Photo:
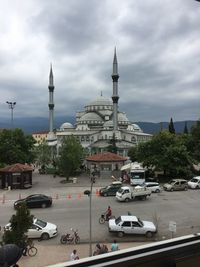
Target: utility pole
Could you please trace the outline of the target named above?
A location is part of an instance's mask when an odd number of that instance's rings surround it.
[[[8,105],[9,109],[11,109],[11,127],[13,130],[14,126],[13,114],[13,110],[16,104],[16,102],[14,102],[6,101],[6,102]]]

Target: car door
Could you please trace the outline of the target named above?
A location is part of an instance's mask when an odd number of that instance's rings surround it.
[[[41,227],[34,225],[36,224],[32,224],[32,226],[28,230],[27,235],[28,233],[28,238],[40,238],[42,233],[42,228],[39,228]]]
[[[116,187],[112,186],[109,188],[108,195],[111,196],[112,196],[116,194]]]
[[[131,221],[124,221],[121,226],[121,229],[124,233],[129,234],[133,234],[131,223]]]
[[[139,222],[133,221],[131,223],[133,233],[138,234],[145,234],[144,228],[143,227]]]
[[[180,190],[180,182],[178,181],[176,181],[173,186],[174,190]]]
[[[39,206],[38,203],[38,197],[37,196],[34,196],[30,197],[27,201],[28,206],[27,204],[27,206],[31,208],[37,208]]]

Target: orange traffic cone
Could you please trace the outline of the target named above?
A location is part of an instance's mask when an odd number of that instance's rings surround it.
[[[100,196],[100,194],[98,189],[96,189],[96,196]]]

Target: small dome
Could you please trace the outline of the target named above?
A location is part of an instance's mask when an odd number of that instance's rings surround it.
[[[102,119],[97,113],[93,112],[89,112],[85,114],[80,118],[79,122],[80,121],[102,121]]]
[[[127,118],[125,113],[120,112],[119,114],[118,112],[118,121],[121,122],[123,121],[128,122],[128,118]]]
[[[113,105],[110,99],[106,98],[102,96],[101,96],[96,99],[92,101],[87,105],[85,106],[95,106],[99,105],[104,106],[109,106],[107,105],[111,106]]]
[[[127,130],[132,131],[143,132],[140,127],[136,124],[131,124],[130,126],[129,124]]]
[[[142,132],[141,128],[136,124],[132,124],[133,127],[135,131],[139,131]]]
[[[69,129],[74,128],[72,124],[68,122],[64,122],[66,123],[63,123],[60,127],[61,130],[67,129],[71,128]]]

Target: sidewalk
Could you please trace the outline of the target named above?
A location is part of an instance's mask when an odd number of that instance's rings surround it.
[[[20,267],[44,267],[58,263],[65,262],[69,261],[69,257],[73,250],[74,249],[76,249],[78,254],[80,258],[84,258],[89,256],[89,244],[84,244],[72,245],[74,244],[66,245],[49,245],[47,246],[36,243],[35,244],[38,250],[38,253],[33,257],[26,256],[26,257],[22,256],[18,263]],[[127,248],[135,247],[141,245],[147,244],[146,242],[140,243],[128,242],[130,243],[118,243],[119,245],[120,250]],[[107,245],[109,250],[110,250],[111,244],[105,244]],[[94,252],[95,245],[94,243],[93,246],[93,250]]]

